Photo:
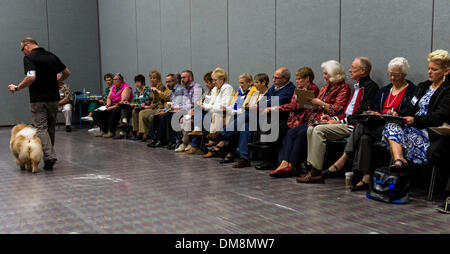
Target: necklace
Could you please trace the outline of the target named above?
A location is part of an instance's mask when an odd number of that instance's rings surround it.
[[[390,100],[392,92],[393,94],[393,89],[394,87],[391,88],[391,91],[388,96],[386,100],[387,100],[387,108],[391,108],[393,104],[396,100],[398,96],[408,85],[408,83],[406,83],[406,86],[401,89],[395,96],[391,102]]]

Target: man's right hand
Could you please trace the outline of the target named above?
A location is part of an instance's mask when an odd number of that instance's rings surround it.
[[[16,91],[16,86],[14,84],[10,84],[8,87],[9,91],[13,93]]]

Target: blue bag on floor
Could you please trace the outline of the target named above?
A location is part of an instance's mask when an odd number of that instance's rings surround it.
[[[389,203],[400,204],[405,204],[409,202],[409,198],[408,194],[410,185],[407,177],[404,172],[390,172],[388,167],[384,167],[382,168],[377,168],[374,172],[370,179],[369,188],[367,192],[366,197],[371,199]]]

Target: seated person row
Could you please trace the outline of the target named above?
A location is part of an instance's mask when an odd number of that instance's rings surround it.
[[[123,76],[119,72],[113,76],[113,85],[108,96],[106,106],[106,110],[103,111],[99,111],[100,132],[96,133],[96,137],[112,138],[115,134],[119,120],[126,116],[128,112],[127,108],[123,107],[120,107],[120,104],[126,104],[132,101],[133,97],[133,94],[131,86],[124,82]]]
[[[179,84],[177,80],[176,74],[168,74],[165,78],[167,88],[171,91],[170,96],[170,100],[163,109],[158,109],[153,119],[152,127],[151,128],[155,134],[153,135],[151,143],[147,144],[147,146],[152,147],[165,147],[170,149],[174,149],[176,145],[176,137],[177,133],[174,132],[171,127],[171,121],[173,114],[171,111],[172,107],[176,107],[182,104],[183,100],[184,92],[184,87]]]
[[[239,79],[240,87],[239,91],[236,92],[228,107],[221,107],[226,113],[226,123],[230,123],[230,120],[236,121],[238,117],[245,116],[246,107],[249,105],[255,105],[259,96],[259,91],[253,84],[253,79],[251,75],[246,73],[240,75]],[[249,166],[250,165],[250,161],[248,149],[248,144],[251,140],[250,132],[242,132],[238,133],[234,130],[230,132],[223,131],[222,129],[221,134],[228,134],[225,138],[230,141],[227,147],[228,154],[222,162],[223,163],[233,162],[233,156],[239,146],[240,161],[234,164],[233,167],[237,168]],[[212,150],[203,157],[208,158],[213,156],[216,151]],[[224,149],[224,141],[222,145],[218,145],[219,149]]]
[[[136,132],[138,137],[142,136],[142,141],[145,142],[153,135],[150,132],[152,124],[154,118],[157,113],[158,109],[162,109],[170,99],[171,90],[165,87],[162,83],[162,78],[160,72],[156,70],[152,70],[149,74],[150,81],[151,85],[150,90],[151,90],[150,95],[145,102],[144,105],[141,105],[141,110],[136,110],[135,116],[138,120],[134,120],[133,124],[134,124],[133,128]]]
[[[365,57],[356,57],[353,61],[349,70],[351,79],[357,82],[354,86],[354,88],[344,112],[341,114],[332,118],[328,115],[323,115],[322,125],[312,126],[308,127],[307,136],[307,164],[311,170],[304,179],[299,179],[299,182],[312,183],[320,183],[324,182],[324,178],[320,174],[324,164],[327,145],[327,141],[336,141],[350,136],[354,128],[355,123],[351,121],[351,117],[355,114],[360,114],[369,109],[372,101],[380,87],[370,78],[371,64],[370,60]],[[312,177],[313,175],[318,177]],[[316,101],[316,103],[321,103]]]
[[[234,90],[232,86],[228,82],[228,74],[224,69],[220,68],[216,68],[211,74],[213,82],[216,88],[216,94],[212,95],[214,97],[211,104],[205,105],[207,104],[198,103],[202,100],[197,100],[194,105],[198,105],[200,110],[210,113],[211,117],[211,123],[209,131],[210,133],[214,133],[221,130],[224,125],[225,118],[223,117],[224,113],[224,107],[228,106],[232,97]],[[185,154],[192,154],[203,155],[201,148],[200,150],[201,137],[195,136],[192,137],[191,148],[187,151],[185,151]],[[183,139],[183,143],[187,146],[187,142],[190,138],[187,131]],[[194,131],[196,126],[197,128],[201,127],[199,125],[204,121],[197,121],[200,123],[196,123],[195,114],[194,115]],[[202,115],[198,117],[203,117]]]
[[[274,85],[269,89],[265,93],[263,97],[259,97],[259,101],[255,105],[251,105],[250,111],[251,110],[255,109],[259,116],[252,120],[252,121],[256,121],[255,126],[258,126],[259,117],[260,116],[266,120],[268,115],[266,110],[272,106],[279,106],[277,105],[272,105],[272,100],[274,97],[278,97],[280,105],[288,104],[296,87],[290,81],[290,73],[288,69],[284,67],[281,67],[274,72]],[[230,139],[234,136],[236,131],[242,132],[239,135],[245,140],[250,138],[249,127],[250,123],[249,110],[245,110],[245,114],[241,114],[237,119],[230,123],[231,127],[226,128],[219,133],[213,133],[208,136],[208,138],[214,141],[220,141]],[[239,143],[239,149],[248,154],[248,143],[241,140]],[[234,165],[236,167],[240,167],[248,165],[247,158],[243,157],[240,162],[239,162]],[[286,126],[287,114],[283,115],[280,115],[279,122],[275,123],[279,126],[281,121]],[[277,140],[283,139],[283,131],[279,130],[280,135],[278,135]]]
[[[71,132],[71,123],[73,103],[73,98],[72,93],[69,86],[67,84],[60,80],[60,79],[63,74],[58,72],[57,77],[59,87],[60,99],[58,103],[58,111],[62,112],[64,114],[65,122],[66,129],[64,130],[67,132]]]
[[[350,136],[345,148],[342,156],[329,168],[323,171],[324,178],[334,175],[340,170],[342,170],[347,160],[352,159],[353,161],[352,169],[355,173],[355,178],[363,176],[360,181],[355,179],[357,184],[352,187],[352,191],[367,190],[370,175],[380,164],[376,156],[376,151],[373,146],[375,142],[380,142],[385,123],[384,121],[371,122],[366,124],[358,123]],[[372,102],[370,109],[366,113],[378,115],[386,114],[401,110],[411,101],[416,87],[412,82],[406,79],[408,73],[409,67],[408,61],[402,57],[396,57],[389,62],[388,67],[388,73],[391,83],[385,86],[378,91]]]
[[[278,106],[273,106],[266,109],[266,112],[277,110],[281,112],[289,112],[287,123],[288,128],[292,128],[303,122],[309,115],[310,111],[299,106],[297,100],[297,94],[293,93],[290,103],[288,103]],[[296,73],[296,79],[298,86],[295,90],[305,89],[314,91],[316,97],[320,89],[311,81],[314,79],[314,74],[309,67],[302,67]],[[249,166],[250,162],[248,156],[248,143],[250,142],[250,138],[248,135],[248,124],[246,125],[246,129],[240,132],[239,145],[240,161],[233,164],[233,167],[237,168]],[[258,102],[263,97],[268,90],[267,86],[269,81],[267,74],[257,74],[255,77],[255,85],[259,92],[257,100]],[[235,134],[231,131],[222,130],[221,134],[225,139],[230,140],[231,135]],[[229,153],[223,162],[225,163],[234,161],[233,160],[232,154]],[[234,122],[232,126],[242,126],[243,123]],[[247,143],[241,140],[247,137]],[[249,108],[253,107],[253,104],[249,104]],[[247,153],[242,154],[241,150]],[[248,123],[248,118],[246,121]]]
[[[388,122],[385,127],[382,135],[384,140],[389,144],[393,158],[395,164],[391,166],[391,170],[401,170],[409,162],[420,165],[428,165],[429,163],[427,152],[431,142],[440,139],[435,133],[428,130],[429,127],[438,127],[449,121],[450,117],[450,86],[449,82],[446,78],[450,72],[450,57],[447,51],[443,50],[437,50],[428,54],[427,60],[429,61],[428,70],[428,80],[419,84],[416,89],[414,96],[407,107],[393,113],[394,116],[402,116],[404,121],[402,124],[395,122]]]
[[[191,143],[190,138],[188,134],[191,125],[190,114],[191,111],[198,102],[202,100],[203,93],[203,89],[201,85],[194,80],[194,73],[190,70],[186,70],[181,73],[181,81],[184,87],[183,99],[180,105],[177,105],[171,108],[176,111],[181,111],[184,115],[180,120],[180,124],[182,128],[182,132],[178,134],[182,137],[180,144],[176,147],[175,152],[185,152],[189,151],[192,147]],[[199,148],[200,146],[201,139],[194,139],[193,143],[196,148]],[[185,127],[189,125],[189,128]]]
[[[113,82],[114,75],[112,73],[108,73],[104,75],[104,80],[106,84],[106,87],[102,97],[102,99],[94,100],[89,104],[88,111],[88,115],[80,118],[82,121],[86,121],[91,122],[91,129],[87,130],[90,132],[97,132],[100,130],[99,125],[98,113],[95,110],[104,105],[106,105],[107,98],[110,92]]]
[[[270,173],[270,176],[275,177],[282,177],[295,175],[295,167],[298,167],[300,163],[306,160],[307,143],[307,131],[309,126],[321,121],[324,115],[327,115],[331,117],[339,115],[343,113],[348,101],[350,97],[350,90],[349,86],[345,81],[345,71],[337,61],[332,60],[322,63],[323,74],[326,84],[320,89],[319,94],[312,102],[315,106],[310,115],[307,122],[301,124],[293,128],[288,131],[284,140],[282,148],[279,154],[280,165],[275,170]]]

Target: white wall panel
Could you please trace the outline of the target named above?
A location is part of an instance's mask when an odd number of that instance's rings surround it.
[[[2,90],[0,93],[0,106],[1,110],[0,125],[12,125],[21,122],[31,123],[31,118],[28,89],[22,90],[14,95],[7,91],[7,86],[12,83],[17,84],[24,79],[23,53],[20,50],[20,43],[26,36],[31,36],[38,42],[41,47],[48,49],[48,36],[46,6],[45,0],[1,0],[0,5],[0,43],[2,49],[0,60],[0,84],[2,84]]]
[[[180,72],[186,69],[191,69],[191,56],[190,33],[190,0],[161,0],[161,30],[162,52],[162,70],[160,70],[163,75],[169,73]]]
[[[219,0],[191,0],[191,37],[192,59],[192,70],[194,73],[196,81],[203,84],[203,76],[206,72],[214,70],[217,67],[228,69],[228,39],[227,18],[227,1]]]
[[[137,52],[136,4],[135,0],[99,0],[99,19],[101,50],[101,54],[102,70],[103,74],[110,72],[115,73],[119,72],[123,75],[126,82],[131,85],[134,84],[134,77],[138,73]]]
[[[275,0],[228,0],[229,8],[229,71],[230,83],[235,89],[239,87],[238,78],[241,73],[249,73],[253,75],[263,72],[271,76],[276,68],[275,63]],[[225,63],[223,67],[227,68]]]
[[[388,84],[387,69],[387,65],[392,58],[400,56],[404,57],[408,60],[411,67],[409,75],[406,77],[416,84],[425,80],[427,64],[426,56],[431,47],[432,7],[432,0],[379,0],[375,1],[367,0],[342,0],[342,25],[341,48],[341,61],[348,70],[354,58],[358,56],[367,56],[372,62],[373,67],[372,72],[372,77],[381,86]]]
[[[291,81],[295,83],[295,73],[300,67],[307,66],[313,69],[316,77],[314,81],[318,86],[322,86],[325,82],[322,77],[321,63],[328,60],[339,60],[339,18],[340,12],[339,5],[339,1],[331,0],[306,0],[304,1],[290,0],[277,1],[277,20],[276,24],[277,46],[277,66],[286,66],[291,72]]]

